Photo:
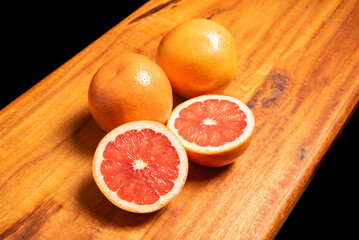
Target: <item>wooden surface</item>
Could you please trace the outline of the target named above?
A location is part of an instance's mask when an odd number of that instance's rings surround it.
[[[359,1],[188,1],[150,1],[0,112],[0,239],[17,239],[21,238],[46,239],[118,239],[267,239],[274,237],[280,226],[315,172],[324,155],[358,102],[359,96]],[[106,60],[122,52],[134,51],[154,59],[157,45],[164,34],[178,23],[194,17],[210,18],[223,25],[234,35],[238,49],[239,62],[237,76],[224,92],[248,103],[256,118],[256,131],[250,148],[237,162],[227,167],[212,169],[190,164],[188,180],[180,195],[165,208],[152,214],[131,214],[116,208],[100,193],[91,176],[91,161],[96,146],[105,133],[94,123],[87,106],[87,89],[93,74]]]

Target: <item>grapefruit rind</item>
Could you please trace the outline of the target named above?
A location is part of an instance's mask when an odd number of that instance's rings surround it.
[[[201,165],[212,167],[224,166],[233,162],[247,149],[252,139],[255,123],[255,119],[252,112],[245,103],[233,97],[222,95],[210,94],[212,95],[204,95],[190,99],[178,105],[172,112],[167,123],[168,128],[176,134],[186,149],[189,159]],[[181,110],[196,102],[203,102],[210,99],[225,100],[236,103],[239,107],[246,115],[246,119],[247,125],[242,135],[238,138],[231,142],[225,143],[224,145],[215,147],[209,146],[202,147],[193,142],[190,142],[186,140],[179,134],[177,129],[174,127],[175,121],[179,116]]]
[[[187,99],[199,96],[203,94],[210,94],[223,92],[224,89],[235,76],[237,69],[237,53],[235,41],[230,32],[223,26],[214,21],[208,19],[198,18],[186,21],[178,25],[169,31],[162,39],[157,49],[156,56],[156,63],[163,69],[171,83],[173,90],[179,95]]]
[[[156,211],[163,207],[171,201],[181,190],[186,180],[188,172],[188,158],[185,150],[179,139],[164,125],[160,123],[152,121],[136,121],[134,122],[126,123],[110,131],[100,142],[95,152],[93,160],[92,173],[95,181],[100,190],[107,198],[110,201],[115,205],[120,208],[127,211],[139,213],[147,213]],[[178,168],[179,170],[177,179],[174,182],[174,187],[166,194],[160,197],[155,203],[147,205],[140,205],[120,199],[116,192],[109,189],[104,181],[104,177],[101,173],[101,164],[104,159],[102,155],[107,145],[110,141],[114,141],[117,136],[126,132],[134,129],[139,131],[146,128],[149,128],[155,131],[164,134],[170,141],[177,151],[180,161]]]

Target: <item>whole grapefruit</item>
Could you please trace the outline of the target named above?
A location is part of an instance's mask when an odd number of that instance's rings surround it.
[[[157,64],[146,57],[135,53],[128,53],[116,56],[105,63],[98,69],[91,82],[88,93],[88,102],[90,110],[95,120],[104,131],[109,131],[122,124],[133,121],[146,120],[156,121],[165,124],[172,110],[173,105],[172,90],[170,83],[166,75],[163,71]]]
[[[214,93],[234,78],[237,68],[237,55],[235,41],[229,31],[219,24],[211,20],[205,19],[193,19],[178,25],[167,33],[162,39],[157,49],[156,62],[163,69],[170,81],[173,89],[176,93],[186,98],[190,98],[205,94]]]

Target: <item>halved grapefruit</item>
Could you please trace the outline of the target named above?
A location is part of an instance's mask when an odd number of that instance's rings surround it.
[[[185,148],[189,159],[194,162],[204,166],[215,167],[223,166],[234,162],[248,147],[252,138],[255,122],[254,116],[246,104],[235,98],[222,95],[204,95],[186,101],[177,106],[170,115],[167,125],[177,136],[181,141]]]
[[[156,211],[164,206],[179,193],[185,183],[188,171],[188,161],[186,153],[181,143],[178,139],[165,125],[152,121],[136,121],[121,125],[110,132],[101,140],[95,152],[93,162],[93,166],[92,170],[94,179],[102,192],[113,204],[123,209],[131,212],[146,213]]]

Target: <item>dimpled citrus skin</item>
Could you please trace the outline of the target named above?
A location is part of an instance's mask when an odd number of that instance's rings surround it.
[[[171,112],[173,104],[172,89],[169,80],[163,71],[157,64],[146,57],[135,53],[128,53],[114,57],[100,67],[94,76],[90,85],[88,95],[88,101],[90,110],[95,120],[104,131],[109,131],[122,124],[133,121],[144,120],[150,120],[159,122],[165,124]]]
[[[237,68],[237,56],[235,43],[231,34],[223,27],[214,21],[206,19],[193,19],[178,25],[167,33],[161,41],[157,50],[156,61],[164,71],[169,79],[175,92],[185,98],[191,98],[201,95],[215,92],[234,78]]]

